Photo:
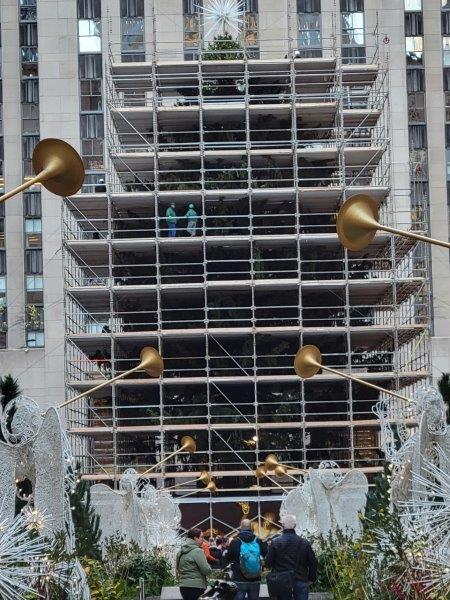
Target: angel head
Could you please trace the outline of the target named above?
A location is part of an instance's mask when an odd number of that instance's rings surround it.
[[[426,414],[427,420],[427,425],[430,433],[443,434],[446,430],[446,423],[447,407],[440,393],[434,388],[428,387],[424,387],[417,392],[415,399],[416,409],[419,416]]]
[[[337,463],[333,461],[323,461],[319,464],[319,468],[317,472],[319,479],[324,487],[328,489],[331,489],[337,485],[340,481],[342,477],[341,471]]]
[[[42,423],[42,417],[38,404],[31,398],[26,396],[20,395],[9,402],[5,407],[1,417],[1,428],[4,439],[8,444],[15,445],[28,443],[37,434]]]

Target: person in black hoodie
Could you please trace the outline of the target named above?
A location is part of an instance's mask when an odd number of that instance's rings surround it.
[[[271,542],[266,558],[266,565],[274,571],[283,572],[291,571],[294,575],[293,596],[283,596],[282,600],[308,600],[309,594],[309,585],[317,579],[317,561],[313,550],[310,543],[304,538],[297,535],[295,531],[296,525],[296,518],[292,515],[285,515],[280,521],[283,527],[283,533]]]
[[[243,543],[247,544],[255,542],[259,545],[260,563],[262,566],[262,559],[266,553],[266,546],[261,540],[254,535],[251,528],[252,525],[250,519],[242,519],[240,526],[240,531],[236,538],[233,539],[225,555],[225,559],[226,563],[231,565],[231,580],[236,583],[238,590],[234,600],[243,600],[247,598],[250,600],[258,600],[259,596],[262,568],[254,575],[250,577],[243,572],[241,549]]]

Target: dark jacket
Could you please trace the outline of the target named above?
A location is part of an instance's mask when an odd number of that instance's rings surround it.
[[[293,571],[297,580],[308,582],[314,582],[317,578],[317,561],[313,550],[310,543],[305,539],[297,535],[294,530],[284,530],[282,534],[271,542],[266,558],[266,565],[270,568],[276,571]]]
[[[266,545],[249,530],[243,530],[238,535],[231,543],[225,556],[225,560],[227,564],[231,564],[232,576],[232,581],[247,582],[250,580],[243,575],[240,566],[240,552],[241,542],[243,541],[248,543],[252,541],[256,538],[260,548],[261,557],[265,557],[267,550]],[[260,581],[261,577],[256,578],[250,581]]]

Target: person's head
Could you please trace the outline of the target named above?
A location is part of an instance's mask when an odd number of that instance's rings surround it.
[[[200,546],[201,546],[204,540],[203,539],[203,533],[200,529],[197,528],[190,530],[186,533],[188,538],[193,540],[194,542]]]
[[[190,203],[192,204],[189,204],[189,209],[194,209],[194,204]]]
[[[284,515],[280,520],[280,522],[283,528],[283,530],[295,530],[297,524],[295,515]]]
[[[175,204],[173,201],[170,205],[170,207],[174,209],[175,208]]]
[[[245,518],[241,520],[240,526],[240,530],[243,531],[251,531],[252,529],[252,524],[250,519]]]

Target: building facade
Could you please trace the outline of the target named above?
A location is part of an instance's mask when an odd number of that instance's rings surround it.
[[[242,501],[250,501],[251,516],[276,513],[282,492],[293,485],[292,479],[257,481],[253,470],[272,451],[299,473],[323,460],[334,460],[344,469],[361,468],[370,476],[381,469],[378,424],[370,409],[378,395],[325,374],[304,383],[296,378],[291,364],[299,346],[311,342],[321,347],[326,363],[388,387],[405,390],[448,369],[450,332],[447,301],[450,270],[449,253],[440,248],[427,249],[383,233],[367,251],[355,255],[342,250],[335,235],[334,214],[343,200],[356,193],[370,193],[379,203],[384,222],[425,231],[442,240],[449,237],[447,194],[447,11],[440,1],[301,0],[276,2],[246,0],[244,14],[229,50],[211,45],[214,36],[207,1],[155,0],[39,0],[4,0],[1,9],[3,100],[3,179],[7,190],[29,175],[32,150],[39,138],[62,137],[80,150],[88,173],[81,193],[63,202],[61,226],[61,203],[40,187],[5,203],[0,251],[2,372],[18,375],[27,393],[50,405],[136,365],[141,347],[149,345],[159,348],[167,366],[162,381],[135,376],[69,407],[68,426],[87,478],[115,482],[126,468],[146,469],[177,446],[182,435],[195,433],[199,452],[166,465],[164,475],[179,484],[206,469],[213,473],[221,491],[210,505],[200,491],[186,499],[185,525],[206,522],[219,529],[235,526]],[[178,221],[165,213],[172,206]]]

